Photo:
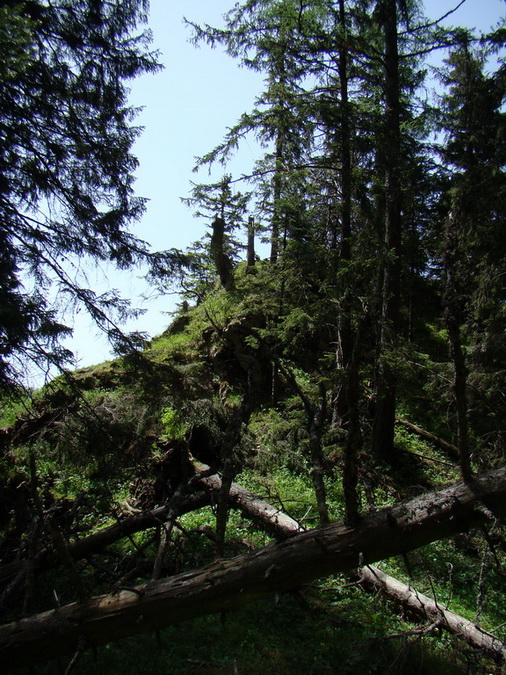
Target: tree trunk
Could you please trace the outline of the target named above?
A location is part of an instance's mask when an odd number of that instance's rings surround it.
[[[279,540],[303,532],[307,530],[295,520],[279,509],[234,482],[231,486],[229,493],[229,500],[232,507],[238,509],[252,521],[264,530]],[[216,492],[221,491],[222,482],[218,473],[201,479],[200,483],[209,490]],[[210,468],[194,459],[194,467],[200,472],[204,472]]]
[[[462,342],[461,326],[463,322],[464,313],[462,296],[463,292],[458,289],[459,285],[457,277],[456,268],[459,263],[460,253],[458,243],[457,229],[458,225],[457,218],[461,209],[457,209],[457,214],[449,217],[446,224],[445,245],[446,285],[444,300],[445,309],[444,314],[448,334],[450,353],[453,362],[454,372],[453,390],[457,419],[457,435],[461,473],[464,480],[470,480],[472,475],[468,428],[467,379],[467,368],[464,348]]]
[[[320,524],[324,525],[330,522],[324,477],[325,472],[323,451],[322,444],[322,434],[326,413],[326,392],[324,386],[320,384],[320,393],[321,401],[318,407],[313,406],[312,410],[307,412],[310,416],[309,431],[309,449],[312,465],[311,476],[315,492]]]
[[[422,621],[429,619],[437,621],[441,627],[473,647],[484,651],[496,661],[506,660],[506,651],[503,643],[471,622],[448,609],[442,607],[436,602],[382,571],[377,567],[369,565],[358,570],[356,574],[364,588],[375,592],[379,589],[391,599]],[[284,539],[304,531],[299,523],[261,499],[234,483],[231,492],[231,503],[247,517],[254,521],[265,530],[272,533],[277,539]],[[220,489],[220,478],[215,475],[201,481],[216,492]],[[197,467],[202,471],[207,467]]]
[[[356,355],[353,355],[348,368],[347,386],[348,390],[348,398],[350,405],[347,424],[347,432],[344,447],[343,489],[345,506],[345,523],[352,526],[358,524],[359,516],[360,502],[357,488],[359,467],[358,463],[359,451],[362,446],[362,436],[359,409],[359,396],[360,386],[358,365]]]
[[[506,657],[505,645],[497,638],[450,610],[442,606],[427,596],[411,588],[375,567],[370,566],[362,569],[359,573],[361,583],[375,590],[380,590],[386,593],[389,599],[394,600],[405,609],[423,620],[431,620],[437,622],[440,627],[462,639],[473,647],[484,651],[496,661],[504,661]]]
[[[389,354],[396,346],[399,327],[401,264],[401,214],[400,159],[401,153],[399,65],[396,0],[384,0],[380,3],[383,19],[385,46],[385,76],[384,80],[385,112],[383,148],[385,179],[385,251],[387,255],[383,265],[381,324],[379,361],[377,371],[377,401],[373,429],[373,452],[390,462],[394,459],[394,435],[396,400],[396,377]]]
[[[425,440],[447,453],[451,457],[455,459],[459,459],[459,452],[458,447],[433,434],[402,418],[397,418],[397,423],[401,424],[424,440]]]
[[[470,484],[461,483],[366,516],[355,529],[339,523],[302,533],[244,556],[216,563],[196,571],[183,573],[162,581],[152,582],[136,588],[93,598],[80,604],[75,603],[0,627],[0,660],[8,668],[31,664],[74,652],[83,642],[92,647],[126,636],[157,629],[205,614],[227,611],[277,592],[285,592],[320,577],[345,571],[405,552],[486,522],[491,516],[502,517],[506,515],[506,467],[474,479]]]
[[[250,414],[249,395],[244,395],[240,405],[234,412],[233,418],[229,424],[222,448],[222,473],[221,484],[218,494],[216,509],[216,553],[219,558],[224,556],[227,523],[229,510],[230,492],[237,469],[237,462],[234,455],[241,438],[243,426],[247,424]]]
[[[352,255],[351,250],[352,231],[351,227],[352,203],[352,171],[350,133],[350,117],[348,83],[348,47],[346,43],[346,15],[345,0],[339,0],[338,10],[339,16],[339,26],[342,33],[338,51],[338,69],[341,99],[339,124],[340,174],[342,194],[341,207],[341,240],[340,263],[345,272],[342,293],[342,309],[339,319],[338,351],[337,356],[338,367],[346,374],[345,382],[341,385],[335,399],[334,417],[340,420],[346,431],[346,438],[344,449],[343,486],[345,505],[345,522],[350,525],[356,524],[359,517],[359,499],[357,490],[358,478],[358,452],[362,443],[359,409],[360,393],[358,354],[358,336],[352,327],[353,284],[350,263]]]
[[[247,270],[249,273],[253,273],[255,268],[256,259],[255,258],[255,228],[254,219],[251,215],[248,220],[247,241]]]
[[[275,165],[273,181],[273,212],[271,224],[271,236],[270,262],[274,263],[278,260],[280,237],[282,211],[281,207],[282,187],[283,179],[282,175],[283,171],[284,147],[284,132],[280,127],[277,131],[275,150]]]
[[[271,354],[272,359],[282,374],[297,393],[303,403],[308,422],[309,450],[312,466],[311,475],[321,524],[329,523],[328,507],[326,499],[326,490],[324,478],[324,458],[322,446],[322,433],[326,415],[326,389],[320,382],[319,391],[321,400],[318,406],[312,402],[298,384],[292,371],[282,366],[279,360]]]
[[[225,220],[221,217],[217,216],[212,223],[212,232],[210,249],[221,284],[227,291],[233,289],[233,267],[230,259],[225,252]]]
[[[341,235],[340,264],[346,269],[345,280],[345,286],[342,290],[343,298],[343,306],[339,336],[340,349],[343,365],[345,369],[351,360],[353,341],[351,321],[351,299],[352,293],[349,266],[351,259],[351,252],[352,178],[351,148],[350,137],[350,115],[348,85],[348,47],[346,43],[346,21],[345,0],[339,0],[339,27],[342,33],[341,41],[338,51],[338,67],[340,94],[339,115],[339,148],[341,195],[340,209],[341,223]],[[345,394],[345,404],[341,407],[344,415],[347,411]]]

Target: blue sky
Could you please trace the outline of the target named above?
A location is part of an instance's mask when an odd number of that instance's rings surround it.
[[[233,125],[242,113],[251,109],[262,87],[262,77],[243,68],[219,50],[203,46],[196,48],[189,43],[190,31],[182,23],[183,16],[197,23],[221,25],[221,18],[234,4],[234,0],[151,0],[150,25],[154,35],[153,48],[160,50],[165,69],[154,75],[146,75],[131,84],[131,104],[144,107],[136,121],[145,128],[134,149],[140,161],[136,185],[136,193],[149,199],[146,214],[133,230],[137,235],[151,244],[154,250],[186,247],[204,234],[206,224],[193,218],[191,211],[181,203],[180,198],[188,195],[191,181],[204,182],[208,179],[206,170],[197,175],[191,173],[196,157],[206,153],[218,144],[229,126]],[[172,295],[157,299],[142,278],[140,270],[122,273],[101,269],[89,271],[90,284],[96,289],[117,288],[137,306],[148,310],[138,321],[126,327],[130,330],[143,330],[153,336],[162,332],[171,321],[169,313],[174,310],[178,298]],[[110,357],[110,346],[81,312],[76,318],[74,338],[67,344],[76,352],[80,366],[98,363]],[[467,0],[447,22],[487,30],[505,14],[505,0]],[[257,157],[255,144],[245,144],[237,157],[227,170],[235,175],[248,172]],[[459,0],[427,0],[425,6],[428,17],[438,18],[457,5]]]

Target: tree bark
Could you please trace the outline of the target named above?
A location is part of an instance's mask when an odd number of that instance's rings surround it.
[[[234,285],[233,274],[233,266],[231,261],[225,252],[225,220],[221,217],[217,216],[212,223],[212,232],[210,249],[221,284],[226,290],[232,290]]]
[[[326,415],[326,390],[322,382],[319,387],[320,401],[318,405],[314,404],[304,392],[298,384],[296,378],[291,370],[284,367],[279,360],[271,354],[271,357],[281,373],[297,393],[303,404],[308,419],[309,450],[312,466],[311,474],[320,520],[320,524],[324,525],[330,522],[324,477],[324,458],[322,446],[322,433]]]
[[[229,493],[229,500],[232,507],[241,511],[252,521],[260,527],[278,539],[283,539],[305,531],[303,526],[279,509],[237,484],[233,481]],[[220,491],[222,484],[219,474],[215,474],[201,479],[200,483],[206,488],[216,492]],[[194,466],[200,472],[205,471],[209,468],[194,459]]]
[[[464,640],[468,644],[485,652],[496,661],[504,661],[506,657],[505,645],[497,638],[478,627],[478,626],[439,604],[427,596],[411,588],[375,567],[369,566],[359,571],[361,584],[383,591],[405,609],[413,613],[419,618],[437,621],[442,628]]]
[[[438,621],[441,627],[473,647],[483,651],[497,661],[506,660],[506,652],[504,644],[492,635],[484,631],[474,624],[422,594],[374,566],[370,565],[356,572],[362,586],[375,592],[379,589],[394,601],[422,621],[429,619]],[[234,494],[232,504],[265,530],[270,532],[278,539],[284,539],[305,530],[298,522],[246,490],[234,482],[230,495]],[[220,490],[220,477],[215,475],[203,480],[211,489]],[[199,467],[200,471],[206,467]]]
[[[424,440],[429,442],[445,452],[454,459],[459,459],[459,451],[458,447],[418,426],[402,418],[396,418],[397,423],[401,424]]]
[[[236,459],[234,453],[240,441],[244,425],[248,422],[251,410],[249,402],[249,395],[245,394],[242,399],[240,406],[235,410],[222,446],[222,472],[221,485],[217,495],[216,512],[216,525],[215,529],[216,537],[216,553],[218,557],[224,557],[225,547],[226,531],[228,519],[230,495],[230,491],[238,468]]]
[[[453,362],[454,372],[453,390],[457,420],[457,433],[461,474],[464,480],[470,480],[472,476],[471,459],[469,440],[467,390],[467,367],[461,327],[464,321],[464,307],[462,284],[458,281],[457,268],[462,252],[458,244],[457,227],[457,215],[448,217],[446,226],[445,243],[446,287],[444,297],[444,314],[448,335],[450,354]]]
[[[281,206],[281,202],[283,183],[283,178],[284,140],[284,130],[280,127],[277,131],[275,149],[275,165],[273,181],[273,212],[271,224],[270,251],[270,262],[274,263],[278,260],[280,238],[282,211]]]
[[[426,494],[405,503],[368,515],[354,528],[337,523],[299,534],[244,556],[212,564],[204,568],[114,594],[99,596],[82,603],[75,603],[0,627],[0,660],[8,668],[31,664],[73,652],[85,641],[88,646],[96,646],[126,636],[157,629],[205,614],[227,611],[278,592],[285,592],[320,577],[348,570],[399,554],[482,524],[492,517],[504,517],[506,513],[506,468],[502,468],[475,479],[468,484],[460,483],[440,491]]]
[[[384,80],[385,110],[383,155],[385,175],[385,228],[384,241],[387,257],[383,265],[381,325],[380,338],[380,351],[377,372],[377,402],[373,428],[373,452],[391,463],[395,458],[394,435],[396,400],[396,375],[391,363],[390,352],[396,347],[399,328],[401,265],[401,205],[400,168],[401,146],[399,65],[396,0],[380,0],[379,5],[383,20],[385,47],[385,75]]]
[[[360,385],[358,355],[359,351],[358,332],[352,329],[353,282],[350,264],[352,257],[352,175],[349,88],[347,33],[345,0],[338,0],[339,27],[342,33],[338,51],[338,71],[341,97],[339,126],[340,140],[340,173],[342,194],[341,207],[341,240],[340,263],[345,271],[344,282],[345,286],[342,290],[342,310],[339,320],[338,351],[337,358],[338,364],[346,374],[346,380],[340,387],[335,400],[335,416],[341,419],[346,432],[346,439],[344,447],[343,488],[345,503],[345,522],[350,525],[358,523],[360,502],[357,489],[358,481],[358,453],[362,443],[359,409],[360,397]]]
[[[255,226],[254,219],[251,215],[248,220],[247,241],[247,272],[254,272],[256,260],[255,251]]]
[[[311,476],[315,492],[320,524],[324,525],[330,522],[329,512],[328,508],[324,475],[325,472],[322,439],[323,427],[326,414],[326,392],[324,386],[320,383],[320,395],[321,401],[317,408],[315,405],[310,415],[309,432],[309,449],[312,465]]]
[[[359,408],[359,400],[360,382],[357,358],[354,354],[348,367],[347,385],[348,389],[348,399],[350,403],[349,415],[347,423],[347,431],[344,449],[343,490],[345,505],[345,522],[349,525],[354,525],[358,523],[360,516],[360,500],[357,488],[358,484],[359,468],[358,458],[363,439],[361,430]]]

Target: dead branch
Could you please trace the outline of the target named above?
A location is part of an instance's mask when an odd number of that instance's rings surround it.
[[[409,587],[376,567],[368,566],[360,570],[361,577],[360,582],[366,586],[386,593],[389,598],[394,600],[404,608],[414,613],[420,618],[432,621],[454,635],[458,636],[473,647],[481,650],[497,661],[503,661],[506,657],[506,647],[501,641],[472,622],[467,620],[423,594]]]
[[[112,544],[125,537],[158,525],[169,517],[170,508],[166,505],[152,510],[143,512],[124,518],[116,523],[93,534],[68,544],[68,551],[74,560],[79,560],[101,551]],[[57,566],[61,561],[54,550],[46,548],[38,552],[30,563],[33,567],[33,571],[37,573]],[[204,492],[198,492],[191,495],[186,496],[179,506],[179,515],[201,508],[209,504],[211,499],[209,494]],[[5,582],[26,572],[29,561],[23,560],[18,560],[0,567],[0,582]]]
[[[355,528],[337,523],[298,534],[249,554],[212,564],[203,568],[139,586],[134,593],[127,591],[95,597],[83,603],[75,603],[0,627],[0,658],[6,669],[28,665],[66,654],[74,654],[82,637],[92,647],[130,635],[154,630],[202,615],[227,611],[273,594],[287,591],[321,577],[345,571],[405,552],[468,529],[482,525],[487,518],[477,506],[483,502],[498,518],[506,516],[506,467],[475,478],[468,485],[461,482],[442,490],[419,496],[412,500],[365,516]]]
[[[437,436],[417,426],[405,419],[397,417],[396,422],[404,426],[424,440],[425,440],[447,453],[451,457],[455,459],[459,459],[459,450],[456,446]]]

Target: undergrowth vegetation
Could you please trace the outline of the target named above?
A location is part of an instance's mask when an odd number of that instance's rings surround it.
[[[223,16],[223,29],[187,22],[193,41],[219,47],[264,78],[253,108],[228,127],[222,143],[197,160],[196,170],[226,164],[242,142],[254,136],[261,154],[246,176],[223,175],[216,183],[194,184],[185,202],[207,224],[202,237],[184,250],[154,251],[125,230],[144,211],[144,200],[133,193],[135,158],[130,154],[137,132],[122,81],[158,67],[146,34],[132,35],[149,10],[146,0],[66,0],[62,2],[1,2],[0,17],[7,21],[6,68],[0,69],[3,170],[0,179],[0,607],[0,669],[27,666],[30,673],[392,673],[504,675],[505,664],[506,368],[506,223],[504,19],[484,34],[462,27],[444,28],[464,2],[440,18],[425,17],[420,3],[391,0],[320,1],[244,0]],[[138,313],[114,291],[99,293],[87,288],[85,259],[126,269],[146,264],[152,292],[180,294],[180,310],[163,334],[147,343],[144,333],[123,334],[120,324]],[[72,355],[62,341],[71,335],[62,308],[85,309],[112,341],[117,359],[72,373],[63,370]],[[22,391],[24,361],[60,367],[60,375],[37,392]],[[426,56],[436,53],[442,58],[434,83]],[[270,247],[268,260],[258,258],[258,239]],[[453,624],[445,607],[459,612]]]
[[[194,460],[211,467],[296,520],[305,529],[317,527],[321,519],[315,490],[314,411],[322,409],[325,421],[318,436],[325,497],[331,522],[344,519],[346,512],[342,478],[347,432],[332,416],[332,372],[322,372],[331,344],[316,357],[298,353],[303,341],[314,339],[312,321],[286,308],[284,319],[270,330],[274,314],[259,312],[258,298],[249,295],[246,276],[240,297],[217,290],[206,301],[181,313],[163,335],[150,343],[138,362],[125,359],[76,372],[71,378],[61,378],[31,398],[4,404],[2,421],[3,485],[0,495],[1,553],[6,566],[32,560],[55,545],[54,529],[68,546],[142,513],[173,504],[192,491],[189,481],[195,472]],[[346,575],[338,575],[220,616],[204,617],[150,634],[112,643],[82,655],[73,668],[74,673],[287,673],[493,673],[495,665],[439,628],[431,629],[380,594],[368,594]],[[473,530],[381,563],[381,568],[504,640],[505,545],[498,522],[485,535]],[[75,561],[75,567],[52,567],[5,578],[1,599],[5,620],[70,603],[76,598],[75,571],[90,596],[148,582],[160,549],[162,521],[141,529]],[[370,432],[368,369],[363,369],[362,430],[357,491],[362,513],[370,513],[460,479],[456,459],[400,422],[396,425],[396,461],[392,464],[368,451],[366,438]],[[166,576],[203,566],[216,559],[218,503],[214,497],[210,505],[175,516],[162,557],[161,572]],[[273,538],[238,510],[229,510],[223,556],[234,557],[267,545]],[[433,431],[438,433],[448,422],[447,410],[432,408]],[[409,382],[399,409],[415,422]],[[418,386],[418,396],[432,391],[433,381],[428,367]],[[61,666],[54,662],[37,666],[32,672],[56,673]],[[278,340],[285,346],[282,354],[273,351]]]

